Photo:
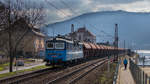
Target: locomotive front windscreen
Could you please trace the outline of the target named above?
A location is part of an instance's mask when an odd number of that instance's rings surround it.
[[[65,44],[63,43],[57,42],[59,43],[55,43],[55,49],[64,49],[65,48]]]
[[[47,49],[54,49],[54,43],[52,42],[47,42]]]

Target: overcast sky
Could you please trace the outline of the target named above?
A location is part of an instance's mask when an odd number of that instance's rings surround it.
[[[27,4],[34,5],[40,4],[40,5],[44,6],[44,7],[46,11],[48,23],[52,23],[60,21],[74,17],[80,15],[84,13],[94,12],[103,11],[107,11],[122,10],[132,12],[150,12],[150,0],[24,0]],[[7,1],[5,0],[0,0],[1,1]],[[10,1],[14,1],[16,0],[12,0]]]
[[[93,12],[104,11],[121,10],[132,12],[150,12],[150,0],[46,0],[48,1],[44,0],[37,0],[40,2],[38,3],[43,3],[45,7],[45,9],[47,12],[50,23],[63,20],[66,19],[76,16],[77,16],[84,13]]]
[[[105,11],[109,11],[122,10],[132,12],[150,12],[150,0],[20,0],[23,1],[29,5],[30,5],[34,6],[38,4],[42,5],[45,9],[47,17],[46,18],[48,22],[46,23],[52,23],[65,20],[82,14],[92,12]],[[11,0],[11,2],[16,1],[18,0]],[[8,1],[6,0],[0,0],[1,1]]]

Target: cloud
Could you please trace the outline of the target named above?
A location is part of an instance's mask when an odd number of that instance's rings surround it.
[[[106,5],[111,4],[126,4],[138,1],[144,1],[142,0],[91,0],[95,5],[95,2],[99,4],[108,4]]]
[[[56,13],[59,17],[63,19],[63,18],[67,18],[68,16],[72,16],[73,14],[70,10],[66,9],[62,9]]]
[[[150,1],[146,0],[144,1],[138,1],[134,3],[124,4],[117,5],[121,8],[119,9],[122,9],[127,11],[136,12],[150,12]]]
[[[121,10],[133,12],[150,12],[150,0],[23,0],[25,1],[25,3],[29,4],[29,7],[35,6],[35,5],[39,6],[40,5],[44,6],[45,10],[47,11],[47,15],[46,19],[50,21],[47,21],[51,23],[55,22],[65,20],[69,18],[71,18],[82,14],[85,13],[91,12],[104,11]],[[49,4],[49,3],[53,4],[53,6]],[[1,1],[6,1],[4,0],[0,0]],[[30,3],[28,2],[30,1]]]
[[[123,0],[118,0],[119,1],[121,2],[119,3],[120,2],[112,3],[107,4],[109,3],[96,3],[96,6],[93,1],[93,3],[91,3],[92,8],[93,7],[91,11],[93,12],[102,11],[117,10],[122,10],[132,12],[150,12],[150,1],[148,0],[134,0],[130,1],[132,0],[128,0],[126,1],[128,2],[123,2],[127,0],[122,1]],[[98,0],[100,1],[102,0]],[[115,1],[113,0],[111,0],[113,1]],[[116,2],[117,0],[115,0]]]
[[[150,1],[148,0],[50,0],[48,1],[52,3],[56,6],[62,11],[67,12],[65,13],[69,13],[70,14],[65,17],[60,12],[55,15],[58,15],[60,18],[61,20],[62,16],[64,21],[65,19],[63,18],[69,19],[67,18],[71,18],[70,16],[71,14],[73,18],[74,17],[81,14],[91,12],[104,11],[121,10],[133,12],[150,12]],[[51,7],[49,5],[48,9],[51,11],[52,11]],[[56,10],[55,8],[52,10]],[[74,11],[69,11],[72,10]]]

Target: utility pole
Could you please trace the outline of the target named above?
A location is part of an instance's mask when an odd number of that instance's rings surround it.
[[[10,59],[9,72],[13,72],[13,61],[12,48],[12,42],[11,44],[12,40],[10,39],[12,39],[12,35],[11,22],[11,17],[10,19],[11,11],[10,7],[11,8],[10,6],[11,2],[10,1],[12,0],[8,0],[8,31],[9,39],[8,37],[9,43],[9,55]]]
[[[108,74],[110,71],[110,54],[108,54],[108,67],[107,65],[108,69]]]
[[[74,31],[74,24],[72,24],[71,27],[71,33],[75,32]]]
[[[72,24],[71,27],[71,39],[74,40],[75,38],[73,34],[74,32],[74,24]]]
[[[142,55],[142,59],[143,65],[142,64],[144,70],[145,60],[145,56]],[[143,84],[145,84],[144,81],[144,77],[145,79],[144,75],[144,71],[142,71],[143,77],[142,75],[143,80]]]
[[[53,37],[54,39],[55,30],[56,29],[52,28],[53,32]]]
[[[118,24],[115,24],[115,31],[114,44],[115,50],[116,50],[115,54],[114,58],[115,56],[114,60],[115,58],[115,61],[118,61],[118,38],[119,40],[118,35]]]

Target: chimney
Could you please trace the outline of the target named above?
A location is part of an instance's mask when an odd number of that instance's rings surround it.
[[[74,24],[72,24],[71,27],[71,33],[75,32],[74,31]]]

